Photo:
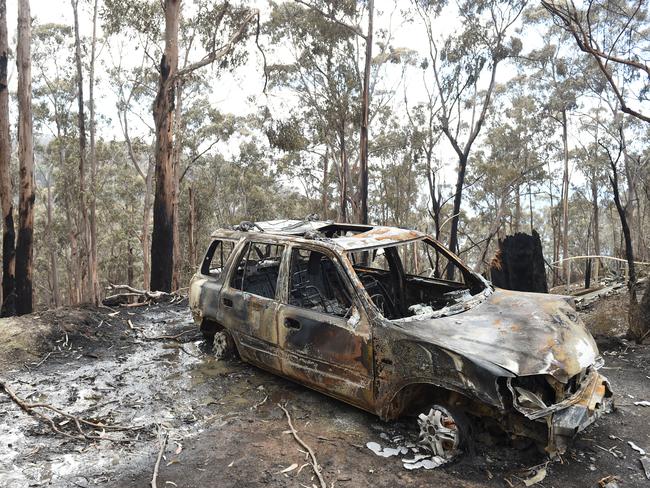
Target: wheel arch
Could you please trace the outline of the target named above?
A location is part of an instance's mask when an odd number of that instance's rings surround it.
[[[384,420],[393,420],[402,416],[415,413],[435,403],[440,404],[464,408],[475,409],[482,404],[471,398],[464,392],[449,385],[443,385],[437,384],[431,381],[414,379],[396,389],[383,405],[379,413],[380,417]]]

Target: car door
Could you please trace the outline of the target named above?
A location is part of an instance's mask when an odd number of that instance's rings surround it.
[[[220,296],[221,323],[232,333],[242,359],[274,372],[281,372],[276,316],[278,304],[276,298],[278,278],[285,246],[276,243],[252,240],[245,243],[236,261],[231,268],[227,283],[223,286]]]
[[[372,344],[369,323],[364,311],[358,304],[344,269],[335,254],[327,248],[306,245],[289,248],[283,292],[278,309],[278,341],[283,354],[283,371],[286,376],[311,387],[371,411],[374,405]]]

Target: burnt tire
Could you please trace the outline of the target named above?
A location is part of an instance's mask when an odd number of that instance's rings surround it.
[[[215,358],[220,359],[231,359],[237,356],[237,352],[236,347],[231,335],[227,330],[223,329],[213,333],[212,351]]]
[[[470,442],[470,423],[468,418],[460,409],[435,403],[417,417],[417,422],[420,429],[419,440],[419,445],[434,455],[439,456],[448,461],[458,457],[461,453],[469,448]]]

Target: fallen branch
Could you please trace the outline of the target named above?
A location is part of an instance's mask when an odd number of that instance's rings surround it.
[[[128,306],[136,306],[147,303],[156,303],[162,301],[173,301],[182,296],[177,292],[169,293],[161,291],[151,291],[138,289],[127,285],[120,285],[110,284],[106,290],[117,293],[105,297],[102,301],[102,305],[113,306],[121,305]]]
[[[164,432],[160,437],[160,446],[153,473],[151,483],[151,488],[157,488],[157,481],[160,465],[168,439],[168,433]]]
[[[118,439],[113,439],[99,435],[90,435],[83,430],[82,425],[98,429],[113,431],[140,430],[143,427],[111,426],[89,421],[63,411],[46,403],[29,403],[17,395],[4,381],[0,379],[0,387],[22,410],[48,424],[55,433],[71,438],[86,440],[99,440],[122,441]],[[61,426],[71,421],[74,423],[78,434],[72,434],[64,431],[58,428],[53,419],[36,410],[38,408],[52,411],[68,420],[58,424]]]
[[[292,421],[288,411],[285,407],[280,404],[277,405],[284,411],[287,418],[288,424],[290,428],[292,434],[295,440],[304,448],[308,451],[310,458],[310,463],[312,467],[314,472],[318,478],[320,483],[321,488],[327,488],[327,484],[323,476],[322,477],[321,469],[318,463],[314,452],[298,435],[292,423]]]

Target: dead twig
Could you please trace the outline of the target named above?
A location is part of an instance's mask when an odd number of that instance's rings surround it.
[[[83,430],[82,425],[97,429],[113,431],[139,430],[144,427],[132,427],[116,425],[112,426],[89,421],[63,411],[46,403],[29,403],[17,395],[4,381],[0,379],[0,387],[22,410],[48,424],[55,433],[71,438],[86,440],[99,440],[103,439],[118,442],[122,439],[114,439],[100,435],[90,435]],[[68,420],[58,425],[61,426],[71,421],[73,422],[77,430],[78,434],[72,434],[64,431],[58,428],[53,419],[36,410],[38,408],[52,411]]]
[[[151,488],[157,488],[157,480],[161,461],[163,457],[164,451],[167,444],[168,437],[168,433],[166,431],[161,435],[159,436],[160,440],[160,445],[158,454],[154,468],[151,483]]]
[[[278,403],[278,405],[284,412],[287,418],[288,424],[292,434],[294,438],[302,447],[308,451],[310,458],[310,463],[314,472],[318,478],[320,483],[321,488],[327,488],[327,484],[321,472],[321,468],[318,463],[314,452],[311,447],[306,444],[298,435],[294,427],[289,413],[287,409],[282,405]]]

